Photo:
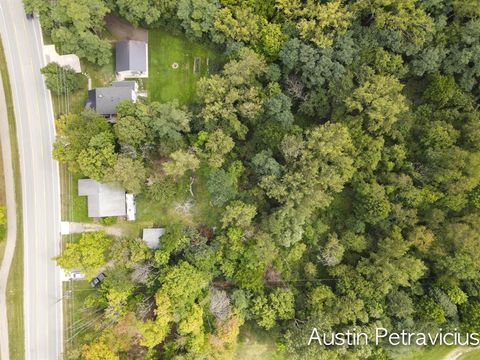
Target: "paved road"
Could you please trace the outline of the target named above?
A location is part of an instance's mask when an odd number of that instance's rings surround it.
[[[9,359],[8,327],[8,323],[6,303],[6,291],[9,271],[12,261],[16,244],[17,231],[16,214],[16,205],[14,179],[11,152],[11,145],[9,133],[9,126],[7,114],[7,107],[0,75],[0,139],[2,154],[6,194],[7,218],[7,233],[5,251],[1,264],[0,271],[0,359]]]
[[[58,165],[51,157],[52,144],[54,140],[54,119],[50,96],[45,87],[40,71],[44,63],[40,28],[37,20],[27,20],[23,9],[22,0],[0,0],[0,33],[2,37],[8,65],[13,94],[18,136],[22,179],[24,247],[24,272],[25,359],[54,360],[60,358],[63,340],[62,325],[62,310],[60,272],[51,258],[59,253],[60,235],[60,193]]]

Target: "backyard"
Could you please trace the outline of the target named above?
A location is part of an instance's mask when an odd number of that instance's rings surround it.
[[[213,47],[189,41],[184,36],[171,33],[160,29],[149,31],[149,76],[147,86],[150,99],[155,101],[164,102],[171,101],[177,99],[180,104],[185,104],[190,102],[195,99],[196,83],[200,77],[205,76],[216,71],[221,67],[222,61],[222,57]]]

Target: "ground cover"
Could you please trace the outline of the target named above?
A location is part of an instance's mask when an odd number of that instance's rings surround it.
[[[276,336],[275,331],[266,331],[247,323],[241,329],[239,336],[237,348],[234,355],[234,359],[245,360],[284,360],[285,358],[278,350],[275,342]]]
[[[478,360],[480,357],[480,350],[474,350],[476,351],[472,351],[465,354],[460,357],[459,360]]]
[[[196,83],[200,77],[205,76],[216,71],[221,65],[222,57],[213,47],[202,44],[189,41],[185,36],[160,29],[149,31],[149,76],[147,84],[148,93],[151,100],[163,102],[171,101],[176,99],[182,104],[188,103],[195,99]]]
[[[8,317],[9,341],[10,358],[20,360],[24,359],[24,328],[23,305],[23,233],[22,220],[23,216],[21,187],[20,176],[20,166],[14,114],[12,95],[7,66],[3,49],[3,46],[0,40],[0,73],[2,77],[6,99],[9,128],[12,151],[12,163],[14,175],[16,204],[17,204],[16,214],[17,228],[17,235],[15,251],[10,270],[7,286],[6,296]]]
[[[99,318],[99,312],[94,308],[89,308],[85,303],[86,298],[94,293],[96,289],[90,287],[89,281],[83,280],[66,281],[63,286],[63,292],[64,296],[63,300],[64,322],[65,353],[72,355],[72,353],[81,351],[81,345],[85,342],[85,338],[91,339],[95,334],[94,326]]]
[[[62,220],[67,221],[85,223],[89,223],[93,221],[88,216],[87,197],[78,195],[78,180],[80,176],[76,174],[72,174],[66,167],[65,165],[60,166],[61,190]]]
[[[405,358],[400,356],[398,359],[411,360],[441,360],[449,353],[455,348],[447,346],[434,346],[436,347],[425,348],[421,348],[413,353],[410,357]]]

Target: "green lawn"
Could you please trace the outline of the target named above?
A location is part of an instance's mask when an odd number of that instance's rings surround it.
[[[62,220],[67,221],[86,223],[92,222],[92,219],[88,217],[87,197],[83,196],[78,196],[78,180],[80,177],[68,171],[65,165],[60,165],[61,192]]]
[[[261,329],[249,323],[245,323],[242,327],[240,331],[237,348],[233,358],[240,360],[286,360],[285,356],[284,356],[278,352],[275,342],[277,335],[274,330],[266,331]]]
[[[165,102],[177,99],[182,105],[190,102],[195,98],[196,86],[196,82],[201,76],[205,76],[219,69],[223,58],[218,54],[212,46],[204,45],[187,40],[184,36],[159,29],[149,31],[149,75],[147,86],[150,99],[156,101]],[[196,58],[199,65],[199,71],[194,73],[194,64]],[[179,68],[173,70],[172,66],[176,62]]]
[[[476,350],[467,353],[459,358],[459,360],[476,360],[480,359],[480,350]]]
[[[9,340],[10,359],[24,360],[24,338],[23,303],[23,227],[22,220],[23,218],[20,167],[16,129],[11,88],[10,84],[8,71],[2,44],[0,40],[0,72],[2,76],[2,80],[4,89],[6,98],[10,138],[12,150],[12,163],[14,175],[15,187],[15,195],[17,207],[16,212],[17,230],[16,247],[9,274],[6,293]]]
[[[102,66],[95,65],[84,60],[81,61],[82,72],[86,73],[90,76],[92,83],[92,88],[98,87],[109,86],[111,82],[115,80],[115,57],[112,51],[112,57],[110,63]]]
[[[77,113],[82,111],[85,107],[86,102],[88,95],[88,81],[86,76],[79,74],[79,78],[81,85],[80,89],[72,93],[69,93],[67,97],[58,95],[54,95],[52,92],[52,100],[54,109],[55,117],[67,113]]]
[[[410,357],[404,358],[399,356],[398,360],[442,360],[444,356],[445,356],[450,352],[455,349],[455,347],[447,346],[436,346],[429,348],[421,348],[421,350],[415,351]]]
[[[86,305],[85,300],[88,296],[95,295],[97,290],[90,287],[89,282],[81,280],[77,280],[64,283],[63,288],[64,302],[63,300],[64,322],[65,352],[70,354],[79,350],[84,342],[91,341],[95,334],[94,326],[99,322],[101,312],[97,308]]]

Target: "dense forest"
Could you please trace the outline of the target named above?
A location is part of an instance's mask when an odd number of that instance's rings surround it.
[[[464,331],[480,331],[480,110],[480,7],[477,0],[246,0],[57,0],[29,0],[26,6],[39,12],[44,29],[62,52],[74,52],[91,62],[103,64],[111,59],[110,43],[104,39],[104,16],[111,11],[138,26],[179,30],[197,42],[214,43],[228,58],[220,71],[198,81],[196,101],[188,104],[147,102],[121,103],[114,126],[92,112],[62,115],[53,157],[68,164],[70,171],[101,181],[116,183],[153,202],[172,206],[180,200],[195,207],[195,184],[203,183],[213,218],[210,223],[169,223],[159,250],[151,251],[138,239],[112,239],[102,233],[84,234],[77,244],[69,244],[58,262],[65,268],[77,267],[92,277],[106,261],[115,264],[97,293],[87,300],[103,313],[102,324],[84,347],[68,355],[73,359],[232,359],[240,329],[247,322],[276,333],[278,353],[289,359],[389,359],[406,350],[384,346],[336,347],[306,346],[313,326],[326,333],[354,328],[370,334],[379,326],[392,330],[429,331],[458,328]]]

